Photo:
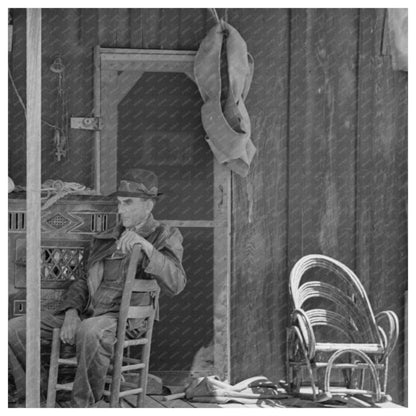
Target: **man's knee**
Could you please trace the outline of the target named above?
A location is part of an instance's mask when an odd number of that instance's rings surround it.
[[[76,341],[77,349],[81,350],[86,347],[100,346],[105,352],[111,353],[115,339],[115,332],[116,324],[111,321],[105,321],[95,318],[88,318],[81,322],[76,333]]]
[[[87,339],[92,341],[95,340],[101,340],[104,336],[106,339],[113,337],[113,331],[115,336],[115,325],[112,320],[105,321],[92,317],[94,318],[88,318],[82,321],[79,326],[77,330],[76,335],[77,343],[79,339],[80,340]]]
[[[89,341],[98,340],[99,336],[97,328],[94,324],[93,320],[91,319],[84,319],[80,324],[77,329],[76,334],[76,339],[77,343],[86,341],[87,340]]]

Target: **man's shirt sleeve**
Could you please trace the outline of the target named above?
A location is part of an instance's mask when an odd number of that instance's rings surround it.
[[[85,275],[76,281],[71,284],[71,285],[64,295],[62,301],[60,305],[57,309],[55,313],[62,313],[69,309],[76,309],[80,315],[84,310],[87,304],[88,298],[88,292],[87,279]]]
[[[186,282],[186,275],[182,266],[183,248],[182,244],[183,238],[178,228],[172,227],[170,234],[165,243],[165,246],[158,251],[155,246],[149,259],[145,260],[145,273],[152,275],[165,290],[169,294],[174,295],[178,294],[184,289]]]

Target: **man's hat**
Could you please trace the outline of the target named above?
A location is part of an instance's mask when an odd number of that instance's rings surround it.
[[[138,197],[148,199],[156,199],[163,193],[158,193],[158,178],[156,174],[150,171],[142,169],[130,169],[123,177],[120,182],[118,189],[112,196],[129,197]]]

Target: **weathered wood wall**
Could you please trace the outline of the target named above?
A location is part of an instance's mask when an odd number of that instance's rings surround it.
[[[276,381],[284,377],[285,332],[288,316],[288,275],[291,267],[303,254],[323,253],[337,258],[356,271],[366,287],[375,311],[391,309],[398,313],[403,325],[403,298],[407,283],[407,73],[392,71],[384,9],[317,9],[229,9],[228,21],[241,32],[255,61],[255,75],[246,103],[253,126],[253,141],[258,150],[247,178],[233,177],[233,245],[231,301],[231,356],[232,382],[262,373]],[[196,50],[204,35],[215,21],[206,9],[45,9],[43,13],[43,96],[43,118],[54,122],[56,79],[48,69],[56,54],[61,54],[68,67],[66,80],[70,114],[74,116],[87,115],[92,112],[92,47],[98,44],[105,47],[184,49]],[[42,160],[43,180],[51,177],[92,185],[92,133],[71,131],[69,160],[59,163],[55,161],[51,129],[43,125]],[[25,175],[24,139],[24,117],[13,91],[9,87],[9,175],[19,184],[23,184]],[[25,96],[25,10],[14,10],[14,41],[10,64],[17,87]],[[390,393],[397,402],[403,401],[403,333],[391,360]]]
[[[249,376],[264,375],[276,381],[284,378],[285,334],[288,317],[288,188],[289,184],[288,167],[289,88],[290,40],[290,11],[281,10],[258,10],[229,13],[231,24],[238,28],[254,58],[255,64],[255,74],[246,104],[252,123],[252,139],[257,149],[249,175],[244,179],[233,176],[233,223],[231,309],[231,359],[233,380],[240,380]]]
[[[236,380],[260,373],[273,378],[284,376],[284,349],[288,310],[288,275],[292,266],[303,254],[320,253],[337,258],[356,271],[368,292],[375,313],[390,308],[398,314],[403,331],[403,301],[407,280],[407,73],[392,71],[385,24],[385,10],[304,10],[254,11],[239,20],[231,13],[232,21],[246,40],[256,62],[255,80],[246,103],[253,123],[253,141],[259,150],[247,179],[233,178],[233,214],[232,357],[232,374]],[[389,391],[397,402],[403,402],[403,332],[390,361]]]
[[[60,55],[66,67],[64,83],[70,116],[90,116],[93,109],[93,47],[97,45],[104,47],[162,49],[196,50],[206,31],[215,22],[208,9],[42,9],[42,118],[51,123],[56,123],[58,77],[49,68],[56,56]],[[93,133],[86,131],[70,130],[69,157],[59,163],[54,157],[53,130],[43,123],[42,128],[42,181],[51,178],[79,182],[88,186],[93,186]],[[16,184],[24,185],[25,180],[26,165],[25,154],[25,123],[24,114],[9,82],[9,135],[10,139],[9,154],[10,167],[9,172]],[[25,9],[13,9],[13,49],[9,57],[10,68],[17,88],[25,101],[25,85],[26,63],[25,55],[26,39],[25,27],[26,15]]]

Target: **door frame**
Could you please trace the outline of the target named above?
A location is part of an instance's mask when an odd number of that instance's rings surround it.
[[[95,189],[99,194],[108,195],[116,190],[117,182],[117,147],[117,107],[120,102],[145,72],[169,72],[184,73],[195,83],[193,70],[196,51],[190,51],[104,48],[97,46],[94,50],[94,117],[102,119],[102,129],[95,131],[94,150],[94,177]],[[214,239],[213,266],[213,349],[215,374],[224,379],[231,380],[230,349],[230,290],[231,268],[231,172],[222,165],[214,158],[214,179],[213,206],[214,218],[210,221],[191,221],[159,220],[167,224],[178,227],[199,227],[213,228]],[[112,100],[101,100],[106,94],[111,94]]]

